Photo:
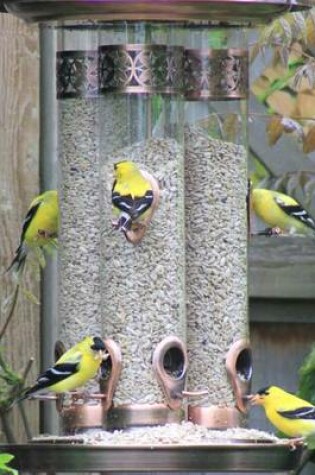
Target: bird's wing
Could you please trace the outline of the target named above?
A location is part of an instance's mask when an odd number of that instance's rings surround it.
[[[78,350],[77,347],[74,347],[70,350],[69,350],[61,356],[58,360],[55,365],[68,364],[66,363],[73,364],[79,364],[82,358],[82,351]]]
[[[294,205],[295,204],[287,204],[282,200],[278,197],[274,197],[275,201],[280,208],[288,215],[300,221],[306,225],[307,226],[315,230],[315,222],[314,220],[302,206],[298,204]]]
[[[37,380],[37,385],[38,389],[42,389],[53,385],[71,376],[76,373],[79,369],[79,362],[75,363],[64,363],[56,365],[50,368],[42,374],[41,374]]]
[[[64,380],[78,372],[79,368],[79,362],[75,363],[65,363],[57,364],[53,367],[50,368],[40,375],[37,380],[35,385],[31,387],[26,389],[21,399],[22,400],[28,397],[37,392],[45,389],[51,386]]]
[[[30,224],[36,213],[42,202],[35,202],[37,203],[30,207],[26,215],[22,224],[21,243],[23,242],[26,232]]]
[[[315,407],[313,406],[307,406],[305,407],[300,407],[293,410],[279,411],[277,411],[279,415],[289,419],[302,419],[315,420]]]
[[[143,197],[133,197],[129,194],[130,195],[121,195],[118,193],[113,191],[112,196],[112,204],[122,211],[127,213],[129,215],[134,219],[135,219],[145,212],[145,211],[149,209],[152,204],[153,200],[153,194],[152,190],[148,190]]]

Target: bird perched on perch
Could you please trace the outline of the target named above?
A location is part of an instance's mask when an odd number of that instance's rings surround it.
[[[150,183],[142,174],[136,165],[131,161],[119,161],[114,166],[114,173],[115,179],[112,190],[112,201],[114,212],[118,217],[118,220],[113,223],[114,227],[124,233],[131,229],[134,223],[143,220],[146,216],[153,203],[154,197],[152,187]]]
[[[301,398],[291,394],[276,386],[269,386],[258,391],[256,394],[249,396],[249,399],[252,405],[260,405],[264,408],[266,416],[272,424],[286,436],[295,438],[304,437],[315,431],[315,406]]]
[[[26,389],[20,400],[28,398],[35,394],[46,390],[57,393],[61,393],[71,391],[82,386],[90,380],[95,377],[103,360],[107,358],[106,348],[102,338],[88,336],[63,354],[54,365],[39,376],[35,384],[31,387]]]
[[[284,232],[315,236],[315,221],[301,205],[296,200],[289,196],[279,192],[271,190],[254,188],[255,189],[251,189],[251,206],[257,216],[268,225],[272,228],[270,234],[273,234],[272,230],[279,229],[279,232]]]
[[[49,190],[38,196],[32,201],[29,208],[22,225],[22,229],[19,246],[16,251],[14,258],[7,270],[11,270],[20,276],[24,268],[27,254],[31,249],[35,250],[48,248],[56,245],[56,239],[58,235],[59,219],[58,194],[56,190]]]

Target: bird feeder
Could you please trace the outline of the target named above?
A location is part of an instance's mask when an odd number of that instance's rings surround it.
[[[42,64],[56,66],[55,90],[49,89],[49,78],[42,82],[44,107],[46,97],[54,95],[57,113],[45,119],[57,123],[58,179],[61,219],[58,258],[58,311],[59,339],[69,347],[88,334],[103,335],[109,356],[102,368],[100,384],[87,386],[90,396],[74,395],[67,406],[59,399],[58,408],[65,438],[54,444],[56,437],[36,439],[32,444],[12,447],[21,470],[92,471],[166,471],[281,471],[293,469],[299,458],[299,451],[292,452],[286,444],[247,440],[233,431],[246,425],[246,396],[250,390],[252,363],[247,311],[247,142],[248,50],[246,32],[251,25],[268,22],[276,15],[311,7],[309,1],[175,0],[166,1],[107,0],[91,1],[59,0],[6,0],[6,10],[28,21],[38,22],[42,32],[42,52],[51,51],[42,60]],[[146,445],[146,439],[137,445],[103,446],[84,445],[78,435],[73,439],[68,435],[92,432],[97,439],[117,428],[127,433],[147,430],[148,441],[157,427],[181,427],[184,420],[194,430],[221,429],[217,443],[203,445],[200,432],[193,443]],[[119,228],[119,219],[113,210],[113,194],[119,163],[133,163],[152,194],[152,204],[143,219],[135,219],[124,233]],[[223,433],[229,433],[228,444],[222,443]],[[44,48],[49,35],[51,48]],[[67,457],[58,457],[62,448]],[[45,163],[45,148],[40,152]],[[47,281],[45,293],[50,293]]]

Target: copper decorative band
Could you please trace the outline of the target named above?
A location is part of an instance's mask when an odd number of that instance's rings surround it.
[[[183,48],[174,46],[159,45],[127,44],[125,45],[109,45],[100,47],[100,88],[102,93],[111,92],[120,92],[133,94],[146,93],[176,94],[182,92],[183,78]]]
[[[57,62],[56,66],[57,82],[57,98],[59,99],[85,97],[93,97],[97,96],[99,91],[98,68],[98,51],[64,51],[57,53]]]
[[[241,99],[247,97],[248,85],[248,54],[246,50],[238,49],[224,49],[220,50],[206,49],[186,49],[185,51],[184,70],[185,68],[184,82],[185,96],[186,100],[196,100],[211,99],[215,100],[226,99]]]

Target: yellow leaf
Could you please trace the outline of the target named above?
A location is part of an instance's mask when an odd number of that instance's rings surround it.
[[[310,91],[311,90],[307,91],[304,90],[303,92],[299,92],[296,97],[296,103],[295,116],[298,117],[307,119],[311,118],[315,118],[315,96],[314,92]]]
[[[275,112],[280,115],[288,117],[292,116],[293,112],[295,111],[296,103],[296,98],[289,93],[285,91],[280,90],[274,92],[268,97],[266,101],[269,107]]]
[[[278,140],[281,136],[284,130],[281,117],[275,116],[268,121],[266,129],[268,138],[269,145],[274,145]]]
[[[307,154],[308,153],[313,152],[315,149],[315,127],[312,127],[308,132],[304,139],[303,140],[303,152]]]
[[[310,46],[315,44],[315,32],[314,23],[312,19],[311,18],[307,18],[306,23],[306,30],[307,44],[310,45]]]
[[[25,288],[21,287],[22,292],[27,299],[31,302],[37,305],[40,305],[40,303],[36,296],[29,290]]]
[[[289,58],[290,62],[296,61],[300,59],[303,55],[303,49],[301,44],[297,42],[293,42],[295,43],[292,43],[290,50]]]
[[[287,69],[284,65],[279,62],[277,62],[277,63],[264,69],[263,73],[261,74],[268,79],[270,83],[272,83],[277,80],[282,78],[286,75],[287,71]]]
[[[262,76],[261,76],[255,80],[252,84],[251,86],[251,90],[254,95],[259,97],[260,96],[265,94],[266,90],[270,87],[270,83],[268,79],[266,77]]]

